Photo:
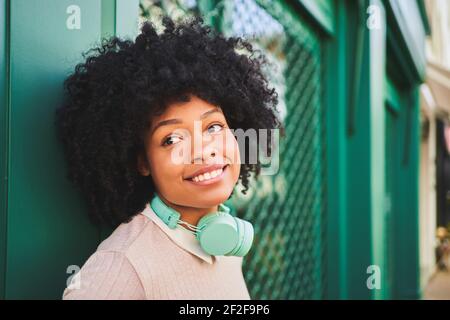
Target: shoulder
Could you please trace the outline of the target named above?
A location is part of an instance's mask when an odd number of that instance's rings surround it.
[[[123,223],[114,230],[111,235],[101,242],[94,253],[89,257],[76,275],[72,277],[71,284],[64,290],[63,299],[145,299],[145,292],[144,285],[146,274],[150,272],[149,268],[153,269],[157,268],[162,256],[170,249],[171,243],[155,223],[139,212],[127,223]]]
[[[111,235],[101,242],[94,253],[89,257],[76,275],[72,277],[70,285],[64,290],[63,299],[139,299],[145,297],[144,291],[139,274],[128,256],[130,249],[137,243],[142,243],[140,239],[142,235],[149,226],[147,217],[137,213],[130,222],[119,225],[111,234]]]
[[[115,229],[108,238],[101,242],[96,251],[113,251],[123,253],[133,264],[135,256],[141,256],[144,251],[147,258],[151,257],[156,258],[162,250],[167,250],[172,249],[173,245],[171,240],[151,219],[140,213],[134,216],[130,222],[122,224]]]
[[[144,231],[149,225],[149,220],[142,214],[138,213],[127,223],[123,223],[118,226],[107,238],[100,243],[97,249],[99,251],[114,251],[121,252],[125,253],[134,242],[139,241],[140,237]]]
[[[80,270],[72,279],[68,287],[64,290],[63,297],[64,300],[78,300],[83,299],[91,300],[98,299],[102,300],[107,299],[145,299],[145,293],[140,279],[132,265],[124,254],[120,252],[110,251],[104,251],[100,250],[92,254],[85,263]]]

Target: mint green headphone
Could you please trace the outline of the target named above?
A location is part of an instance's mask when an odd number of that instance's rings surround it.
[[[205,252],[211,255],[239,256],[241,257],[246,255],[252,246],[254,230],[251,223],[233,216],[229,213],[230,209],[221,203],[217,212],[210,213],[202,217],[196,227],[180,219],[180,214],[176,211],[168,206],[161,200],[159,196],[155,194],[150,204],[153,210],[156,214],[169,228],[174,229],[179,225],[183,224],[189,227],[191,230],[185,228],[181,228],[194,234]]]

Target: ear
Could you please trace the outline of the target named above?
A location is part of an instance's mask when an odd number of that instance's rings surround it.
[[[150,170],[147,163],[146,158],[142,153],[139,153],[137,157],[137,166],[139,173],[143,176],[149,176],[150,174]]]

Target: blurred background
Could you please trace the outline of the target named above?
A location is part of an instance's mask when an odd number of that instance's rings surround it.
[[[162,14],[178,19],[199,15],[216,30],[226,35],[245,37],[267,57],[270,63],[264,71],[278,93],[280,116],[286,128],[286,136],[279,145],[279,171],[274,175],[260,177],[245,196],[236,192],[230,202],[235,214],[251,221],[255,227],[255,245],[244,260],[243,271],[252,299],[450,299],[450,157],[450,0],[201,0],[0,0],[0,224],[0,299],[60,299],[68,279],[86,260],[111,230],[97,228],[89,223],[84,202],[65,178],[65,166],[52,124],[54,111],[62,99],[62,81],[82,58],[81,54],[107,36],[136,37],[141,22],[148,20],[160,27]]]

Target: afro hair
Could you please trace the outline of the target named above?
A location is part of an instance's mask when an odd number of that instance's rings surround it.
[[[140,34],[132,41],[113,36],[83,54],[83,62],[78,64],[64,82],[64,102],[56,111],[57,136],[61,142],[67,164],[67,176],[87,200],[90,220],[96,224],[114,226],[130,221],[132,217],[143,210],[156,190],[151,178],[140,175],[137,168],[137,155],[144,152],[144,138],[152,116],[162,113],[171,102],[189,101],[189,95],[194,95],[212,104],[220,106],[231,128],[238,129],[268,129],[281,128],[276,109],[278,98],[274,88],[268,88],[268,82],[262,72],[263,66],[268,60],[248,42],[240,37],[226,37],[203,24],[202,17],[195,17],[176,23],[166,15],[162,20],[164,30],[158,34],[153,24],[147,21],[142,25]],[[242,163],[239,179],[245,194],[252,171],[256,177],[260,171],[259,159],[257,164]]]

